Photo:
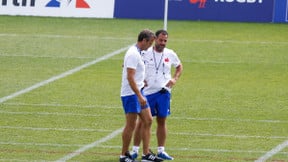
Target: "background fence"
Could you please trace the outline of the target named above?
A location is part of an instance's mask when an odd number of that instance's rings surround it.
[[[165,0],[104,0],[68,0],[64,1],[54,0],[14,0],[12,1],[2,0],[0,4],[0,15],[22,15],[45,16],[70,17],[84,17],[107,18],[121,18],[144,19],[162,19],[164,16],[164,6]],[[194,20],[217,21],[229,21],[252,22],[288,22],[288,0],[168,0],[169,4],[168,11],[168,19],[173,20]]]

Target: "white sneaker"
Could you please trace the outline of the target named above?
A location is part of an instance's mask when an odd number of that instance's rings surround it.
[[[174,160],[174,158],[170,156],[165,152],[160,152],[162,153],[158,153],[157,156],[162,159],[165,160]]]

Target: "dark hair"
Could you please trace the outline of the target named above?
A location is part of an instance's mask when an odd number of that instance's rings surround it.
[[[168,32],[166,30],[162,29],[161,29],[157,31],[156,32],[155,34],[157,38],[160,34],[167,35],[168,37]]]
[[[144,40],[145,38],[148,42],[151,38],[153,38],[156,36],[154,34],[151,30],[147,29],[145,29],[141,31],[138,36],[138,42],[140,42]]]

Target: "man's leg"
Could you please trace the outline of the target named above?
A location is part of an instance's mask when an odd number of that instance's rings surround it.
[[[142,123],[141,119],[138,119],[137,122],[136,127],[134,133],[134,140],[133,142],[134,146],[140,146],[141,141],[142,137],[142,129],[143,131],[142,127]]]
[[[158,147],[162,146],[163,148],[165,145],[167,133],[166,121],[166,117],[157,117],[157,129],[156,134],[158,143]]]
[[[136,159],[138,156],[141,142],[143,130],[142,127],[142,123],[140,117],[137,121],[136,127],[135,128],[133,138],[134,136],[132,151],[130,153],[133,159]]]
[[[133,133],[136,123],[137,118],[137,114],[135,113],[127,113],[126,116],[126,124],[122,133],[122,155],[126,155],[124,154],[129,150],[129,146],[132,138]]]
[[[142,109],[141,114],[140,112],[141,123],[142,131],[141,135],[142,133],[143,147],[143,154],[146,155],[149,153],[150,153],[149,148],[151,133],[151,127],[153,119],[150,111],[150,108],[145,108],[147,109]],[[140,131],[141,133],[141,128]]]
[[[175,159],[165,152],[165,146],[167,134],[166,119],[166,117],[157,117],[157,130],[156,132],[158,144],[158,155],[157,153],[158,157],[159,157],[164,160],[171,160]]]

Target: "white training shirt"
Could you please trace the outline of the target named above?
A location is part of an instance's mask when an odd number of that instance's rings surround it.
[[[144,94],[147,95],[158,92],[159,91],[168,83],[172,76],[171,75],[171,68],[172,66],[176,68],[181,63],[177,55],[173,50],[166,48],[165,47],[162,53],[160,53],[156,52],[153,48],[154,47],[150,47],[143,55],[143,58],[145,65],[146,70],[145,75],[145,79],[147,83],[147,87],[144,88]]]
[[[136,45],[130,47],[127,51],[124,58],[124,61],[122,73],[121,95],[122,96],[127,96],[135,94],[131,87],[130,87],[129,83],[127,79],[127,68],[131,68],[136,70],[134,78],[136,83],[139,90],[143,87],[144,87],[145,66],[140,53],[140,49],[136,47]]]

